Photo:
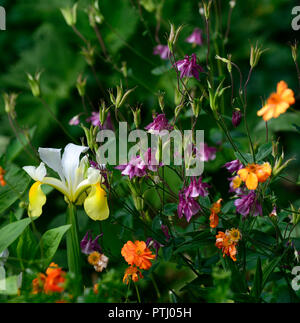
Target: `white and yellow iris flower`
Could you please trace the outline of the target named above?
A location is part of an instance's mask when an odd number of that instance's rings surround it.
[[[31,217],[39,217],[42,213],[42,208],[46,201],[46,196],[42,190],[41,185],[46,184],[52,186],[63,194],[67,202],[79,205],[83,204],[86,212],[89,217],[94,220],[104,220],[108,218],[109,214],[109,210],[107,202],[106,192],[101,186],[103,179],[98,170],[89,166],[87,155],[80,159],[80,155],[88,150],[88,147],[81,146],[70,143],[65,148],[61,157],[61,149],[45,148],[39,148],[38,152],[42,161],[38,167],[30,166],[22,167],[35,182],[31,187],[29,193],[29,202],[28,215]],[[47,172],[45,164],[59,175],[60,179],[52,177],[47,177]]]

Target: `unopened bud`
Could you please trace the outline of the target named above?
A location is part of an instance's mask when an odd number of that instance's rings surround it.
[[[88,45],[88,47],[87,48],[83,47],[81,51],[81,53],[84,57],[86,61],[89,66],[93,66],[95,62],[95,57],[94,59],[95,51],[95,47]]]
[[[11,94],[5,93],[4,92],[3,97],[5,105],[5,111],[10,117],[14,119],[16,117],[15,108],[16,104],[16,100],[18,96],[18,94],[14,93],[9,93]]]
[[[40,85],[40,81],[39,80],[42,72],[39,72],[35,74],[35,76],[30,75],[32,74],[27,73],[27,75],[28,83],[31,89],[32,93],[34,97],[40,97],[41,95]]]
[[[68,8],[60,9],[63,16],[66,22],[69,26],[74,26],[76,24],[77,18],[77,9],[78,3],[75,3],[73,7],[72,8]]]
[[[76,86],[79,94],[82,98],[85,94],[85,90],[87,78],[82,79],[82,74],[80,74],[77,79],[77,81]]]
[[[94,1],[93,5],[89,6],[88,11],[87,9],[90,24],[93,29],[96,25],[97,24],[102,24],[103,20],[104,22],[104,17],[101,12],[99,8],[98,1]]]

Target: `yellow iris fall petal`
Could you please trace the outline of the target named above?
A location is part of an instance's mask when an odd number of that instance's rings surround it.
[[[28,215],[31,217],[39,217],[42,213],[42,208],[43,206],[46,202],[46,196],[42,190],[41,187],[42,183],[38,181],[31,186],[29,193],[29,202]]]
[[[94,220],[104,220],[108,218],[109,214],[109,209],[108,207],[106,194],[105,190],[101,188],[100,183],[98,183],[94,185],[91,185],[91,190],[84,202],[84,207],[85,211],[90,218]]]

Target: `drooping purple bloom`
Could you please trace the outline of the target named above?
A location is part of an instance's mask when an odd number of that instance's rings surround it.
[[[195,198],[199,196],[206,196],[209,194],[207,190],[207,189],[209,186],[209,184],[205,183],[202,182],[202,177],[199,177],[198,181],[196,178],[196,177],[192,177],[191,180],[190,184],[184,191],[186,196],[189,196]]]
[[[101,125],[101,123],[99,117],[99,112],[92,112],[91,116],[86,119],[86,121],[90,123],[94,126],[96,126],[100,127]]]
[[[150,239],[149,237],[146,241],[146,245],[149,249],[149,247],[152,247],[156,250],[155,251],[157,257],[160,248],[164,246],[164,245],[161,244],[157,241],[150,237]]]
[[[210,147],[205,143],[201,143],[199,148],[195,147],[194,148],[195,153],[198,158],[200,158],[200,160],[206,162],[212,160],[213,160],[216,158],[216,154],[217,150],[215,147]]]
[[[81,252],[88,255],[95,251],[102,253],[102,250],[98,242],[99,238],[104,234],[97,235],[95,239],[93,241],[91,231],[88,231],[80,242]]]
[[[175,67],[180,71],[180,78],[187,77],[194,77],[199,80],[200,80],[199,76],[199,72],[204,72],[203,68],[199,65],[196,62],[196,56],[194,53],[190,56],[186,55],[184,59],[182,60],[180,60],[175,63]]]
[[[235,200],[236,211],[241,214],[244,218],[248,215],[251,214],[254,216],[262,215],[262,208],[260,204],[257,199],[257,197],[254,191],[251,191],[251,192],[245,195],[241,195],[239,199]]]
[[[232,173],[236,172],[244,167],[242,163],[237,159],[230,162],[228,162],[222,167],[224,167],[231,173]]]
[[[144,155],[145,160],[147,169],[151,171],[155,172],[157,171],[159,166],[162,166],[161,162],[160,164],[159,164],[155,156],[155,153],[151,150],[153,149],[149,148],[148,149]]]
[[[152,122],[147,126],[145,128],[149,133],[154,134],[160,134],[158,133],[164,130],[172,130],[173,128],[173,126],[169,124],[169,122],[165,116],[165,114],[160,114],[155,117],[154,115],[153,118],[153,122]]]
[[[182,218],[183,215],[185,215],[187,221],[189,222],[193,215],[197,214],[201,208],[199,204],[195,201],[195,199],[184,192],[180,192],[179,195],[179,202],[177,210],[179,218]]]
[[[125,176],[129,176],[130,181],[133,177],[142,177],[146,175],[146,170],[147,168],[145,163],[143,159],[138,154],[138,156],[131,157],[133,158],[126,164],[120,165],[116,167],[115,168],[123,172],[120,173]]]
[[[80,122],[80,120],[79,115],[75,115],[69,122],[69,125],[75,126],[79,124]]]
[[[242,118],[242,114],[240,110],[238,109],[234,109],[232,115],[232,123],[234,127],[237,127],[241,122]]]
[[[163,45],[159,44],[160,45],[155,46],[153,53],[155,55],[159,55],[161,59],[166,60],[168,60],[170,55],[170,51],[168,46],[167,45]]]
[[[161,226],[161,230],[162,230],[166,238],[166,242],[167,241],[170,239],[169,230],[167,226],[163,224]]]
[[[191,43],[194,45],[199,45],[200,47],[203,43],[202,36],[202,30],[198,28],[195,28],[193,32],[186,40],[186,42]]]

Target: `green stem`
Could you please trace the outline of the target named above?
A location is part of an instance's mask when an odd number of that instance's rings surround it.
[[[135,287],[138,300],[138,303],[142,303],[141,302],[139,291],[136,283],[134,283],[134,285]]]
[[[75,276],[76,284],[76,293],[80,293],[82,289],[81,261],[80,256],[80,251],[78,235],[78,228],[76,212],[76,207],[70,202],[67,209],[67,224],[71,224],[71,226],[67,233],[66,237],[67,249],[67,258],[68,262],[69,272]]]

